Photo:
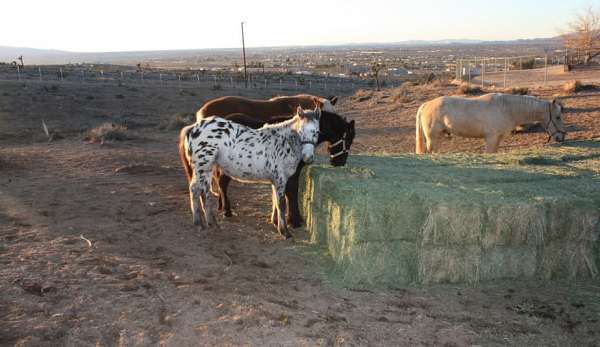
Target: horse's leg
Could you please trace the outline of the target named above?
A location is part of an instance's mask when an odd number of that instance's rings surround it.
[[[486,140],[485,152],[488,153],[496,153],[498,149],[502,136],[495,135],[491,135],[491,136],[486,137],[485,142]]]
[[[202,188],[200,193],[201,195],[201,200],[202,206],[204,210],[205,220],[207,227],[215,226],[217,225],[217,221],[209,200],[210,196],[210,185],[212,181],[212,174],[213,170],[211,169],[200,172],[200,176],[199,180]]]
[[[278,222],[278,209],[277,205],[278,205],[276,197],[276,192],[273,188],[272,197],[272,208],[271,219],[271,223],[277,228],[279,223]]]
[[[228,190],[228,186],[231,181],[231,178],[223,173],[220,174],[219,181],[220,192],[219,201],[219,210],[224,210],[225,217],[232,217],[232,213],[229,199],[227,194]]]
[[[437,152],[438,150],[438,143],[440,139],[440,135],[439,137],[437,133],[429,132],[431,133],[426,134],[425,139],[426,137],[426,145],[427,153],[432,154]]]
[[[300,214],[299,207],[298,199],[299,181],[299,175],[304,165],[301,161],[295,173],[289,178],[287,183],[285,192],[288,204],[288,211],[287,222],[294,228],[298,228],[302,226],[302,218]]]
[[[196,173],[194,173],[191,181],[189,186],[190,202],[190,206],[193,217],[193,224],[200,226],[203,230],[204,226],[200,214],[200,208],[199,204],[201,193],[201,188],[198,181]]]
[[[214,168],[213,171],[213,179],[211,187],[211,190],[214,194],[218,195],[218,211],[223,211],[224,205],[222,197],[223,186],[221,184],[221,180],[222,174],[218,168]]]
[[[287,227],[285,211],[286,211],[285,192],[285,184],[278,184],[277,186],[273,186],[273,195],[275,196],[276,204],[278,212],[278,226],[277,228],[280,234],[284,236],[287,240],[293,236],[289,232]]]

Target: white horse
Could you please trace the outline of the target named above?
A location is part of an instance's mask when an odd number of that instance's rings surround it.
[[[425,103],[419,108],[416,118],[416,154],[439,152],[439,142],[445,133],[470,138],[484,138],[486,143],[486,153],[496,153],[501,140],[519,125],[536,122],[542,123],[551,138],[560,143],[565,140],[566,131],[561,118],[562,105],[555,100],[549,102],[534,97],[503,94],[488,94],[475,98],[451,97],[441,97]]]
[[[194,223],[204,228],[216,223],[216,220],[207,201],[214,166],[220,168],[223,173],[239,181],[250,182],[268,183],[272,185],[273,193],[273,204],[278,210],[278,231],[287,238],[291,237],[286,225],[285,210],[285,190],[288,179],[294,174],[301,160],[310,164],[314,158],[314,152],[319,136],[319,123],[321,111],[318,107],[313,111],[306,112],[299,106],[296,116],[287,121],[271,125],[266,125],[259,129],[255,129],[218,117],[210,117],[202,119],[195,124],[182,129],[180,136],[180,150],[184,167],[193,167],[189,188]],[[201,221],[198,200],[203,211],[203,221]]]

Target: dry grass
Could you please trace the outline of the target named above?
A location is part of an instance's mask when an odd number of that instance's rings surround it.
[[[128,133],[128,129],[126,126],[112,123],[105,123],[101,125],[88,131],[85,135],[85,140],[95,143],[99,143],[117,141],[123,141],[127,140],[131,138]]]
[[[392,99],[391,99],[393,103],[407,103],[411,101],[412,101],[410,90],[411,86],[410,86],[405,83],[401,87],[397,88],[392,91]]]
[[[362,102],[370,100],[374,95],[374,94],[372,90],[368,90],[360,89],[354,94],[353,99],[357,101],[358,102]]]
[[[179,130],[184,127],[191,124],[195,122],[195,114],[191,113],[178,113],[170,118],[163,121],[159,126],[159,130]]]

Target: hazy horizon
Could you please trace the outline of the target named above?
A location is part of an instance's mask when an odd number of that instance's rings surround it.
[[[409,41],[467,40],[490,41],[509,41],[523,39],[548,38],[557,36],[575,14],[590,2],[584,0],[570,1],[547,0],[542,11],[538,2],[530,0],[511,0],[495,6],[472,0],[425,0],[412,4],[388,3],[382,0],[371,0],[366,7],[363,1],[352,0],[344,1],[338,0],[328,1],[304,0],[301,6],[287,2],[268,0],[253,4],[235,0],[204,3],[190,3],[180,0],[172,0],[165,5],[160,1],[85,1],[59,0],[49,3],[30,0],[3,4],[4,12],[17,14],[26,9],[30,11],[25,19],[18,15],[9,15],[0,22],[0,30],[5,33],[17,32],[15,35],[5,35],[0,42],[0,46],[22,47],[84,53],[124,52],[237,48],[241,46],[240,21],[246,21],[246,45],[250,48],[371,44],[382,44]]]

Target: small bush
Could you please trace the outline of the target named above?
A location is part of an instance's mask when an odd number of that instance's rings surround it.
[[[370,100],[373,96],[373,91],[360,89],[354,94],[353,98],[358,102],[362,102]]]
[[[184,127],[193,123],[194,123],[196,116],[192,113],[177,113],[172,117],[164,121],[159,125],[159,129],[164,130],[179,130]]]
[[[506,93],[516,95],[528,95],[529,93],[529,89],[525,87],[514,87],[516,88],[511,88],[505,91]]]
[[[478,95],[483,93],[483,91],[480,87],[471,85],[467,83],[464,83],[457,87],[457,94],[462,95]]]
[[[124,95],[120,94],[115,95],[115,98],[120,99],[124,99],[125,98]]]
[[[405,84],[395,90],[394,89],[394,93],[392,97],[392,102],[395,103],[407,103],[413,100],[411,98],[407,87],[404,86],[407,84]]]
[[[89,100],[93,100],[96,98],[93,96],[89,95],[85,97],[87,98],[85,99]]]
[[[213,84],[212,90],[215,91],[219,91],[223,89],[223,87],[219,84],[215,84],[214,86]]]
[[[592,90],[596,89],[596,85],[586,84],[581,83],[583,82],[577,81],[571,81],[562,86],[562,91],[568,94],[572,94],[588,90]]]
[[[529,70],[534,69],[535,65],[535,59],[526,59],[528,60],[516,61],[511,64],[512,68],[512,70],[518,70],[522,69],[525,70]]]
[[[126,126],[112,123],[105,123],[95,128],[90,130],[86,133],[85,140],[96,143],[99,142],[124,141],[130,139],[127,133],[128,130]]]

